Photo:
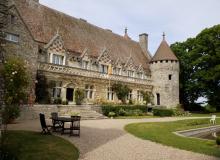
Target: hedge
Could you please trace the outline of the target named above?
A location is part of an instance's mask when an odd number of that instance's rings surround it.
[[[156,116],[164,117],[169,116],[173,116],[174,115],[174,111],[171,109],[165,109],[157,108],[153,108],[153,115]]]
[[[101,106],[102,110],[102,113],[106,116],[110,115],[109,114],[109,112],[113,112],[117,115],[115,116],[119,116],[121,114],[119,113],[123,111],[121,110],[128,111],[135,111],[139,110],[143,112],[143,113],[147,113],[147,106],[141,105],[103,105],[105,106]]]

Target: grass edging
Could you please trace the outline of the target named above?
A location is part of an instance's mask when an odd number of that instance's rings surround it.
[[[193,119],[189,120],[183,120],[171,122],[155,122],[137,123],[129,124],[125,126],[125,130],[130,133],[139,138],[146,140],[148,140],[168,146],[170,146],[181,149],[185,150],[213,156],[220,157],[220,147],[217,146],[215,141],[213,140],[207,140],[192,138],[179,136],[173,133],[173,132],[183,130],[197,128],[208,126],[209,126],[209,119]],[[220,124],[220,120],[218,118],[217,123]]]

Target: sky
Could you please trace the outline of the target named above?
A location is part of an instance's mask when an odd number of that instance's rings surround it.
[[[204,29],[220,23],[220,0],[40,0],[40,3],[77,18],[82,18],[95,25],[105,29],[109,29],[120,35],[124,35],[124,30],[127,26],[129,35],[133,40],[138,41],[138,35],[142,33],[146,33],[149,35],[148,44],[150,53],[154,55],[162,39],[163,31],[166,35],[166,39],[169,44],[185,41],[187,38],[194,37]]]

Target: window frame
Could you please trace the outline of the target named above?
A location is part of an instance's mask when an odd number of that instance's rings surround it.
[[[6,32],[5,35],[6,33],[5,40],[6,40],[10,42],[17,43],[19,43],[19,38],[20,36],[16,34]],[[14,38],[16,39],[13,39]]]

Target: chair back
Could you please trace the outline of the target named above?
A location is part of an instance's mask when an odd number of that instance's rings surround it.
[[[213,120],[217,119],[216,118],[216,115],[212,115],[211,118]]]
[[[41,113],[39,114],[40,118],[40,121],[42,129],[47,128],[46,124],[45,115]]]
[[[80,127],[80,122],[81,116],[71,116],[71,118],[73,121],[73,127]]]
[[[58,113],[56,112],[52,112],[51,114],[51,118],[54,119],[58,118]]]

